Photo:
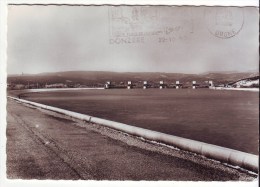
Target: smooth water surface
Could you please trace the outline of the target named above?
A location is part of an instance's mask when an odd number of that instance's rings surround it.
[[[22,95],[25,99],[77,112],[132,125],[182,137],[205,142],[238,150],[254,154],[258,154],[259,102],[258,93],[254,92],[240,91],[232,91],[201,89],[191,90],[193,89],[182,89],[178,90],[172,89],[146,89],[148,90],[136,89],[129,90],[123,89],[112,89],[110,90],[88,90],[66,91],[47,92],[37,93],[29,93]]]

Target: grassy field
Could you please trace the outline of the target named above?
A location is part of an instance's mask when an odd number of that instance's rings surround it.
[[[22,95],[25,99],[85,114],[116,121],[165,133],[218,145],[254,154],[258,154],[259,102],[258,93],[241,91],[220,91],[204,89],[196,89],[198,90],[186,89],[181,90],[167,89],[162,90],[156,89],[149,89],[145,90],[139,89],[128,90],[124,89],[121,90],[116,89],[112,90],[93,90],[69,91],[46,92],[38,93],[29,93]]]

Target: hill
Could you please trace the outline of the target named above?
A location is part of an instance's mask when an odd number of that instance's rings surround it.
[[[253,77],[242,79],[233,83],[229,84],[230,85],[233,87],[242,88],[247,88],[258,87],[259,89],[259,76],[254,76],[256,77]]]
[[[227,73],[225,72],[221,73],[217,72],[217,73],[191,74],[174,73],[152,72],[114,72],[92,71],[69,71],[65,72],[45,73],[37,74],[15,75],[8,75],[7,80],[8,85],[18,85],[16,84],[25,85],[37,85],[37,87],[43,87],[47,84],[65,84],[71,87],[80,86],[104,86],[106,81],[110,81],[115,84],[122,85],[126,84],[126,82],[130,80],[136,84],[141,84],[145,80],[152,84],[158,84],[159,81],[162,80],[167,84],[171,84],[178,80],[184,84],[190,84],[194,79],[198,83],[202,83],[206,81],[212,80],[215,85],[221,84],[225,84],[252,77],[258,76],[260,74],[258,72],[252,73],[254,72],[236,73],[237,72]]]

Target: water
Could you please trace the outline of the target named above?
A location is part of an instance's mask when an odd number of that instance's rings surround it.
[[[148,90],[136,89],[129,90],[123,89],[112,89],[110,90],[86,90],[46,92],[40,93],[28,93],[23,96],[25,99],[77,112],[132,125],[182,137],[226,147],[254,154],[258,154],[259,102],[258,93],[241,91],[229,91],[219,90],[199,89],[195,90],[189,89],[179,89],[181,90],[167,89],[162,90],[156,89],[146,89]]]

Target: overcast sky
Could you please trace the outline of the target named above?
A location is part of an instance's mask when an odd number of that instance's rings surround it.
[[[33,73],[68,71],[78,70],[85,71],[154,72],[201,73],[211,71],[243,71],[258,70],[258,28],[259,24],[258,19],[259,14],[258,9],[251,7],[244,8],[226,9],[203,7],[119,7],[97,6],[42,6],[10,5],[8,11],[8,74]],[[216,32],[221,31],[227,32],[234,31],[230,38],[217,36]]]

